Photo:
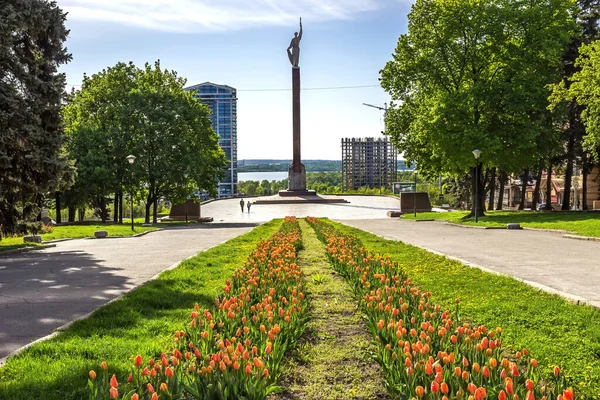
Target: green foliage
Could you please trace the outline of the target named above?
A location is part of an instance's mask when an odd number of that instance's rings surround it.
[[[99,198],[102,202],[109,193],[130,192],[132,185],[138,197],[145,197],[147,220],[151,204],[156,200],[163,197],[175,202],[183,200],[198,189],[216,195],[216,182],[226,164],[225,155],[218,145],[218,137],[212,129],[208,108],[195,100],[192,93],[183,90],[185,80],[172,71],[162,70],[158,61],[153,65],[147,64],[141,69],[132,64],[119,63],[89,77],[85,75],[81,91],[73,93],[64,111],[66,128],[71,138],[69,148],[77,162],[79,173],[75,188],[67,196],[70,205],[81,205]],[[125,158],[130,154],[137,157],[132,167]]]
[[[498,0],[490,1],[417,0],[410,13],[408,33],[401,35],[393,59],[382,70],[382,85],[395,101],[388,113],[386,123],[393,141],[407,159],[416,161],[421,174],[434,177],[441,172],[463,176],[474,163],[472,151],[477,148],[482,151],[481,162],[485,165],[515,172],[537,160],[542,150],[557,143],[545,111],[548,93],[544,85],[557,81],[561,55],[574,30],[573,0],[535,1]]]
[[[581,69],[574,73],[568,81],[569,87],[565,81],[553,86],[553,91],[550,98],[552,102],[551,108],[556,108],[559,104],[566,103],[574,99],[577,103],[585,108],[581,113],[581,117],[586,129],[586,133],[584,137],[584,143],[585,149],[595,154],[596,158],[598,158],[597,150],[600,146],[600,95],[596,89],[600,83],[600,41],[594,41],[588,45],[584,44],[579,48],[579,56],[576,61],[576,66]]]
[[[65,26],[66,14],[53,2],[42,0],[18,0],[9,2],[3,1],[0,5],[0,228],[3,235],[19,232],[19,221],[29,220],[38,213],[43,194],[56,188],[61,177],[70,164],[62,151],[64,139],[60,109],[64,97],[65,75],[58,72],[59,68],[71,59],[64,46],[68,31]]]

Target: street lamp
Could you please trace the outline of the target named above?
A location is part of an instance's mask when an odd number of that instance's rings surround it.
[[[417,197],[416,199],[417,189],[417,175],[418,171],[416,169],[413,171],[414,179],[414,190],[413,205],[414,217],[416,220],[416,203]]]
[[[136,158],[134,155],[130,155],[126,157],[127,160],[131,166],[131,195],[130,199],[131,203],[131,228],[133,232],[134,230],[134,225],[133,204],[133,165]]]
[[[480,156],[481,152],[480,150],[476,149],[472,152],[476,160],[475,181],[475,203],[474,201],[475,209],[475,221],[477,224],[478,220],[478,183],[479,185],[478,178],[478,167],[479,163],[478,160]]]
[[[188,223],[188,199],[189,197],[187,193],[188,187],[188,175],[187,170],[185,173],[184,171],[185,187],[185,192],[186,196],[185,203],[185,208],[186,226]]]

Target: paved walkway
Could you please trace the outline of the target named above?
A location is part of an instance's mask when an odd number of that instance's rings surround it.
[[[175,228],[148,234],[137,238],[91,239],[81,239],[56,243],[54,248],[0,257],[0,359],[20,347],[49,334],[62,325],[86,314],[148,280],[173,264],[206,249],[251,230],[256,224],[217,224]]]
[[[351,203],[321,204],[310,203],[304,204],[260,204],[251,206],[250,214],[245,207],[242,214],[239,203],[240,199],[219,200],[202,206],[202,216],[212,216],[216,222],[265,222],[275,218],[281,218],[291,215],[302,217],[310,216],[317,217],[327,217],[331,219],[386,219],[388,210],[399,210],[399,199],[381,196],[341,196]],[[257,198],[246,198],[243,200],[253,202]]]
[[[600,308],[600,242],[576,240],[563,238],[561,233],[526,230],[491,230],[471,229],[448,225],[438,222],[418,222],[389,219],[387,220],[346,220],[340,222],[378,235],[390,240],[397,240],[448,255],[489,270],[513,276],[549,291],[554,291],[572,299],[585,301]]]

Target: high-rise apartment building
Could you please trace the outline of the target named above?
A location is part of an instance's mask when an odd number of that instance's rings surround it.
[[[397,152],[395,148],[387,138],[343,138],[341,142],[342,150],[342,190],[356,190],[362,187],[375,188],[385,187],[390,188],[392,184],[397,178]]]
[[[207,82],[185,88],[185,90],[196,91],[195,97],[210,108],[213,127],[216,133],[220,136],[219,143],[229,161],[229,167],[223,179],[219,182],[218,197],[227,197],[237,194],[238,175],[237,158],[237,102],[236,89],[229,86]]]

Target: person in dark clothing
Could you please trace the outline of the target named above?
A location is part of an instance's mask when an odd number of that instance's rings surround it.
[[[250,212],[251,203],[249,200],[247,203],[247,208],[249,214]]]
[[[244,212],[244,205],[245,203],[243,197],[240,201],[241,211]]]

